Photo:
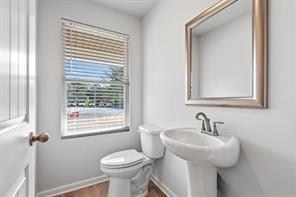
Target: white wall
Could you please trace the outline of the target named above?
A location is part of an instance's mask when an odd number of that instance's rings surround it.
[[[239,162],[237,166],[225,169],[219,169],[220,176],[219,180],[220,196],[227,197],[289,197],[296,196],[296,128],[295,124],[296,118],[296,102],[295,35],[296,1],[269,0],[269,56],[268,61],[269,89],[269,109],[256,109],[185,106],[184,102],[185,94],[185,68],[186,62],[184,29],[187,22],[215,1],[205,1],[193,0],[191,1],[160,1],[143,20],[143,111],[143,122],[151,122],[166,128],[189,126],[200,127],[200,123],[193,118],[198,111],[204,111],[213,120],[220,120],[226,123],[223,129],[224,133],[238,136],[241,143],[241,152]],[[154,174],[180,197],[186,197],[186,177],[184,161],[178,158],[167,151],[164,159],[157,162]]]
[[[141,121],[142,110],[141,85],[141,21],[135,17],[127,15],[92,2],[84,0],[39,0],[39,7],[38,28],[39,32],[38,46],[39,50],[38,59],[38,131],[45,131],[49,133],[51,137],[48,143],[40,145],[38,151],[38,164],[37,191],[42,191],[78,181],[102,175],[99,169],[99,161],[102,156],[111,152],[128,148],[139,148],[139,140],[136,130]],[[62,88],[62,78],[61,73],[62,69],[61,46],[61,17],[108,29],[124,33],[130,35],[130,45],[131,51],[130,66],[131,78],[130,93],[131,131],[122,133],[110,134],[87,137],[62,140],[60,132],[60,122],[61,118],[60,114],[62,106],[61,96]]]

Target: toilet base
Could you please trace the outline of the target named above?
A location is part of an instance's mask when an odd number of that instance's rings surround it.
[[[108,197],[117,197],[121,196],[128,197],[145,197],[148,193],[148,185],[150,176],[152,172],[152,166],[151,164],[147,164],[139,169],[139,170],[133,178],[125,177],[110,177],[110,180],[108,192]]]
[[[132,197],[141,197],[148,193],[148,186],[150,177],[152,173],[152,166],[153,165],[150,164],[146,165],[142,168],[140,170],[136,176],[132,178],[131,183],[131,191]]]
[[[110,177],[110,180],[108,192],[108,197],[118,197],[120,196],[131,197],[131,192],[130,185],[131,187],[130,180],[131,179],[118,178]]]

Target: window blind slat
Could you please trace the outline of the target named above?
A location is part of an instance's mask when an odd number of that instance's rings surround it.
[[[113,56],[109,56],[105,54],[95,53],[91,53],[78,50],[77,52],[75,49],[75,51],[68,49],[66,49],[64,54],[70,58],[71,58],[75,56],[80,57],[87,56],[95,58],[99,60],[101,59],[108,62],[109,61],[114,61],[122,63],[122,66],[124,66],[126,60],[124,58],[120,57]]]
[[[94,45],[101,46],[108,48],[117,49],[125,50],[125,47],[126,43],[118,43],[110,42],[109,40],[101,39],[93,39],[90,37],[82,37],[76,34],[69,33],[71,34],[65,34],[64,40],[67,44],[75,42],[76,43],[82,43]]]
[[[122,66],[122,64],[117,64],[110,62],[102,61],[94,59],[86,59],[77,57],[76,58],[72,57],[73,58],[69,57],[65,57],[64,56],[65,60],[72,61],[85,61],[87,60],[87,62],[92,63],[101,64],[113,66]]]
[[[102,131],[126,129],[129,123],[128,98],[128,86],[129,82],[128,73],[128,37],[94,27],[72,22],[66,20],[62,20],[62,35],[64,74],[63,80],[65,81],[65,102],[64,115],[65,119],[64,124],[66,134],[67,133],[77,134]]]
[[[73,66],[72,68],[71,64],[68,68],[65,68],[66,73],[70,72],[83,73],[93,75],[99,74],[100,75],[106,75],[106,77],[110,75],[107,69],[103,69],[100,71],[93,69],[83,70],[83,68],[75,67]],[[124,72],[124,69],[117,71],[122,75],[123,75],[122,72]]]
[[[78,38],[73,38],[71,39],[66,37],[63,39],[63,43],[67,46],[72,47],[77,47],[93,49],[103,51],[108,51],[112,53],[119,54],[124,54],[124,53],[126,49],[122,47],[114,45],[110,45],[107,43],[99,43],[95,41],[91,41],[81,40]]]
[[[65,51],[76,51],[77,53],[79,52],[84,53],[99,54],[97,55],[112,57],[121,59],[125,59],[126,54],[119,55],[114,53],[111,53],[103,51],[91,49],[83,48],[82,47],[68,46],[66,45],[65,47]]]
[[[81,37],[88,37],[94,40],[105,40],[110,42],[111,43],[116,43],[118,44],[127,43],[127,39],[122,38],[118,38],[118,36],[111,36],[107,34],[103,34],[97,31],[97,32],[86,31],[85,29],[81,29],[81,28],[74,25],[64,25],[63,28],[63,33],[72,35],[75,34],[80,36]]]
[[[66,52],[65,54],[67,57],[67,59],[77,59],[86,60],[84,61],[90,60],[104,62],[111,64],[113,63],[117,65],[121,65],[124,66],[125,62],[125,60],[120,60],[112,59],[111,57],[107,57],[97,56],[93,54],[86,54],[78,53],[74,51]]]

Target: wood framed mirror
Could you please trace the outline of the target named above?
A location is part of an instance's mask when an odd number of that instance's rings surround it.
[[[267,108],[267,0],[252,0],[248,1],[240,0],[221,0],[207,9],[186,24],[186,48],[187,56],[186,79],[186,96],[185,103],[188,105],[196,105],[219,106],[240,107]]]

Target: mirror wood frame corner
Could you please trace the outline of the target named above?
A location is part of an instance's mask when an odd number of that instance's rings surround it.
[[[185,27],[186,45],[187,62],[186,71],[186,93],[185,104],[188,105],[222,106],[233,107],[265,108],[267,108],[267,38],[267,0],[252,0],[252,46],[252,63],[253,69],[252,76],[253,74],[252,85],[252,97],[226,97],[199,98],[197,99],[193,98],[191,93],[192,87],[191,80],[192,82],[192,29],[197,25],[203,22],[222,10],[226,8],[238,0],[220,0],[215,4],[210,7],[200,14],[188,22]]]

